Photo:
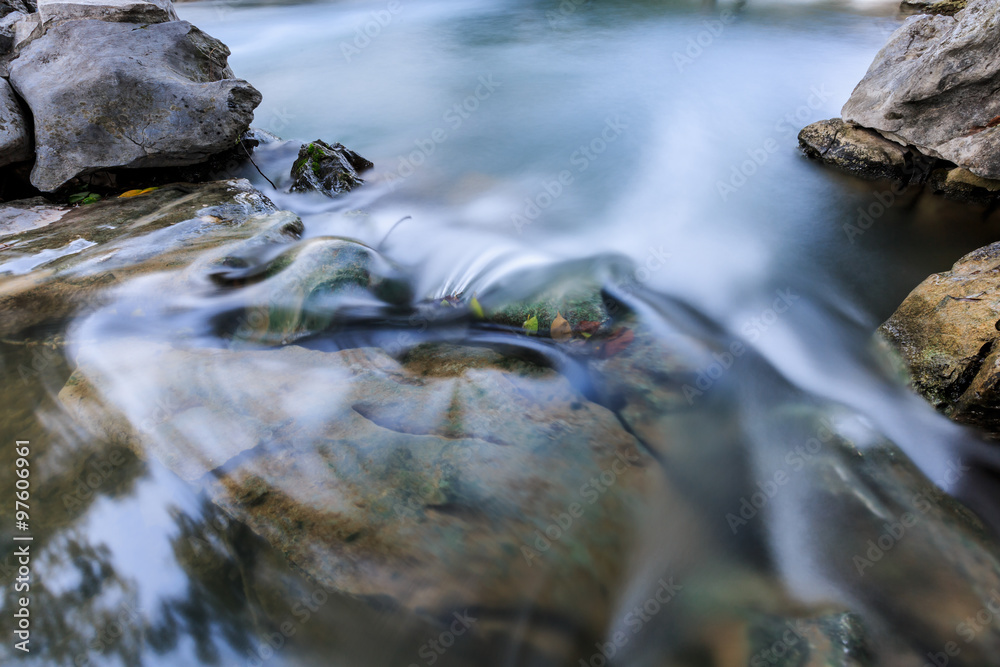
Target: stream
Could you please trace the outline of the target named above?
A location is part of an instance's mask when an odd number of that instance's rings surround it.
[[[900,19],[893,3],[863,2],[578,0],[321,0],[314,2],[195,2],[176,5],[179,15],[230,46],[232,69],[263,93],[254,126],[279,136],[236,173],[303,222],[301,239],[258,247],[234,236],[229,257],[272,267],[341,236],[380,250],[388,282],[405,275],[416,311],[360,295],[322,300],[308,312],[325,326],[303,338],[241,339],[239,316],[251,302],[276,310],[302,307],[294,284],[267,290],[253,272],[210,273],[207,245],[189,268],[167,264],[154,273],[122,279],[103,303],[1,344],[0,489],[15,488],[14,440],[32,442],[33,652],[0,645],[3,665],[664,665],[1000,665],[1000,550],[992,534],[1000,527],[992,445],[938,413],[913,391],[874,332],[917,283],[999,236],[1000,216],[914,190],[897,196],[885,183],[859,181],[807,161],[795,137],[810,122],[834,117]],[[572,345],[450,315],[448,300],[476,295],[483,304],[531,301],[541,288],[598,284],[630,335],[627,347]],[[341,143],[375,163],[363,187],[335,199],[287,191],[298,144],[315,139]],[[84,378],[98,386],[114,427],[150,434],[143,457],[122,438],[96,438],[67,406],[66,394]],[[3,636],[13,633],[14,527],[0,526]],[[116,256],[142,257],[150,243],[185,243],[179,232],[160,229]],[[426,472],[434,482],[415,510],[402,490]],[[15,281],[38,265],[32,258],[0,267],[0,281]],[[316,512],[330,512],[355,528],[327,528]],[[324,485],[331,474],[347,480],[335,493]]]

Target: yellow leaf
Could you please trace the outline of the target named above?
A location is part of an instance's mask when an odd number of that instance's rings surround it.
[[[529,335],[536,335],[538,330],[538,321],[536,316],[532,315],[530,318],[523,323],[523,327],[525,331]]]
[[[473,296],[470,301],[469,304],[472,311],[479,319],[484,319],[485,317],[484,311],[481,305],[475,296]]]
[[[129,198],[138,196],[146,194],[160,188],[156,187],[150,187],[143,189],[135,189],[129,190],[121,194],[118,198]]]
[[[550,335],[553,340],[560,341],[564,341],[570,339],[572,336],[572,328],[568,321],[558,312],[556,318],[554,319],[550,328]]]

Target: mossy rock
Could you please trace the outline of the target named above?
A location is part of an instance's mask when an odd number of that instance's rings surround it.
[[[611,318],[610,301],[604,298],[600,284],[592,281],[565,280],[549,287],[520,301],[505,301],[483,298],[482,303],[486,322],[519,328],[532,317],[537,318],[539,332],[549,331],[556,317],[561,314],[576,331],[583,322],[593,322],[604,323]]]
[[[338,143],[331,145],[319,140],[302,145],[290,172],[293,180],[291,191],[296,192],[318,191],[330,197],[334,197],[351,190],[365,183],[359,174],[375,166],[371,162]]]
[[[297,243],[266,263],[231,270],[216,275],[216,282],[244,289],[245,311],[234,333],[235,340],[257,342],[265,344],[286,344],[304,336],[326,330],[335,325],[346,308],[369,307],[374,310],[383,307],[403,307],[413,300],[413,291],[409,281],[398,267],[371,248],[352,240],[333,237],[319,237]]]

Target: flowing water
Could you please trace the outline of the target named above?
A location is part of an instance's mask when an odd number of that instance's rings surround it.
[[[177,6],[180,15],[229,45],[233,69],[264,93],[255,124],[288,140],[337,140],[375,163],[364,187],[338,199],[286,192],[298,143],[264,144],[255,159],[277,191],[249,167],[239,173],[304,222],[302,249],[333,235],[381,249],[388,273],[412,280],[413,298],[392,307],[361,297],[320,302],[311,315],[339,324],[277,351],[242,341],[232,316],[257,298],[283,307],[296,300],[294,285],[270,291],[239,277],[227,292],[175,269],[122,281],[105,303],[3,343],[2,488],[14,495],[14,439],[33,443],[33,653],[13,650],[12,522],[3,525],[4,665],[346,665],[619,664],[623,665],[1000,664],[1000,626],[989,606],[1000,587],[990,446],[913,395],[872,333],[917,283],[998,236],[998,217],[914,191],[897,197],[883,184],[861,182],[809,163],[795,147],[803,125],[835,115],[899,19],[890,4],[750,1],[739,6],[661,1],[398,0],[394,2],[196,3]],[[402,372],[389,357],[356,351],[379,346],[398,359],[419,342],[443,342],[496,351],[535,370],[500,390],[488,360],[471,382],[482,395],[482,425],[470,414],[462,436],[500,448],[473,460],[501,488],[473,514],[455,510],[459,491],[436,504],[436,518],[385,523],[388,544],[374,547],[359,532],[316,541],[359,546],[316,553],[299,541],[326,465],[368,493],[333,495],[337,517],[391,496],[406,485],[334,450],[293,468],[286,441],[310,448],[345,405],[392,434],[441,434],[454,384],[422,393],[384,384]],[[629,349],[601,361],[546,339],[443,315],[429,307],[454,294],[509,302],[564,281],[600,284],[637,336]],[[500,562],[489,544],[548,483],[577,489],[576,465],[608,474],[603,452],[605,428],[636,440],[646,463],[604,482],[593,522],[548,510]],[[58,395],[78,365],[99,379],[104,403],[148,438],[148,457],[83,429]],[[271,506],[274,490],[235,506],[204,471],[266,478],[295,503]],[[568,390],[592,421],[542,457],[535,423],[574,424],[552,397]],[[56,254],[1,266],[6,281],[30,271]],[[167,233],[143,237],[115,260],[176,239]],[[473,632],[450,635],[452,611],[474,615]],[[154,428],[179,402],[191,405],[167,432]],[[363,450],[366,423],[335,441]],[[987,522],[985,528],[941,491],[960,497]],[[452,542],[454,526],[475,526],[474,539]],[[265,454],[251,463],[241,456],[257,445]]]

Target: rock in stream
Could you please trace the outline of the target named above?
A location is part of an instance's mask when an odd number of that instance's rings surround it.
[[[930,276],[914,289],[879,331],[901,354],[912,377],[913,386],[939,410],[957,421],[979,427],[995,437],[1000,437],[1000,292],[1000,242],[971,252],[962,258],[948,271]]]
[[[142,25],[89,19],[68,21],[48,28],[44,35],[27,44],[10,66],[10,82],[30,108],[34,121],[36,161],[30,181],[42,191],[53,192],[76,176],[107,168],[165,167],[195,164],[232,147],[248,128],[261,96],[249,83],[235,78],[226,61],[230,51],[225,45],[183,20]]]

